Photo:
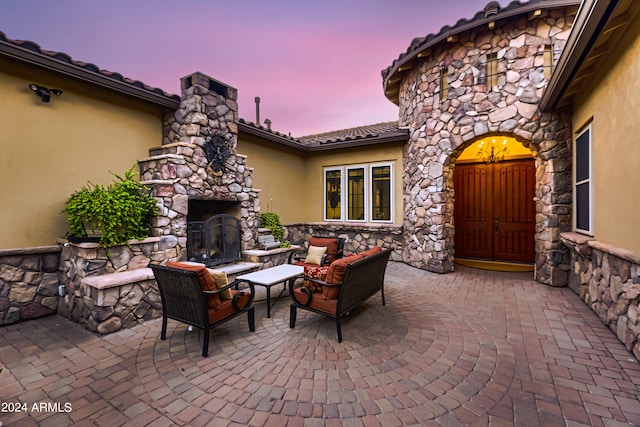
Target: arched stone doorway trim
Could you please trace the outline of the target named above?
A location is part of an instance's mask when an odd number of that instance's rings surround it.
[[[453,169],[452,164],[466,148],[483,138],[495,136],[509,136],[528,146],[535,155],[535,198],[536,214],[535,237],[535,279],[543,283],[557,285],[565,285],[568,262],[566,251],[560,240],[560,233],[571,228],[571,135],[568,121],[555,113],[534,114],[527,118],[518,113],[517,108],[507,114],[494,111],[473,116],[447,117],[447,122],[440,126],[435,120],[431,120],[419,127],[410,129],[410,140],[405,147],[404,166],[404,239],[403,260],[408,264],[431,271],[442,273],[453,271],[455,242]],[[430,128],[451,129],[434,132]],[[498,131],[508,127],[510,131]],[[493,123],[492,118],[501,120]]]

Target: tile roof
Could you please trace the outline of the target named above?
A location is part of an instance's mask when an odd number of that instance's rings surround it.
[[[398,121],[386,122],[362,126],[339,130],[304,136],[297,138],[302,144],[310,146],[360,140],[383,136],[387,134],[400,132],[407,133],[400,129]]]
[[[101,69],[93,64],[75,60],[65,53],[45,50],[35,43],[30,41],[17,40],[9,39],[6,34],[0,31],[0,53],[10,57],[49,69],[99,84],[97,80],[106,79],[111,81],[101,85],[125,92],[130,91],[148,93],[152,96],[146,98],[156,99],[160,101],[165,100],[164,104],[177,105],[180,100],[180,96],[167,93],[161,89],[148,86],[142,82],[125,77],[119,73]],[[93,74],[96,78],[86,77]]]
[[[255,135],[295,148],[303,150],[312,151],[336,148],[341,148],[358,145],[365,145],[384,142],[403,141],[408,137],[408,130],[400,128],[398,121],[380,123],[321,133],[294,138],[289,134],[284,134],[255,123],[240,119],[239,124],[239,128],[243,131]]]

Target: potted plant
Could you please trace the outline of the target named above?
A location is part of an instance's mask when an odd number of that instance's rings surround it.
[[[78,237],[86,237],[99,230],[99,243],[106,247],[119,245],[133,239],[143,239],[148,237],[149,228],[148,219],[157,213],[157,201],[148,194],[150,190],[135,179],[133,169],[135,165],[125,171],[123,176],[110,172],[115,177],[114,181],[107,186],[93,184],[89,182],[71,195],[67,201],[63,212],[67,213],[67,219],[72,235]]]

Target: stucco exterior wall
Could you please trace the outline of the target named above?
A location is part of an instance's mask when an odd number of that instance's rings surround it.
[[[240,133],[238,143],[238,152],[247,155],[247,165],[254,168],[254,186],[260,190],[261,211],[270,210],[279,214],[283,224],[323,222],[324,197],[323,192],[324,178],[323,167],[352,165],[381,162],[389,162],[393,163],[394,183],[394,225],[402,224],[402,143],[392,143],[322,152],[306,153],[285,149],[268,141],[261,141],[254,137]]]
[[[469,145],[486,136],[501,135],[513,137],[532,150],[536,158],[536,241],[535,278],[540,282],[559,286],[566,285],[569,260],[567,251],[560,240],[560,232],[570,230],[571,210],[571,134],[569,118],[555,113],[541,114],[538,107],[546,82],[542,52],[549,43],[561,50],[568,36],[573,18],[567,9],[543,10],[539,17],[531,19],[526,15],[496,22],[493,30],[483,27],[459,34],[457,40],[433,46],[430,55],[415,59],[411,69],[403,75],[399,94],[400,124],[409,126],[411,136],[404,153],[404,235],[403,258],[410,265],[441,273],[453,270],[455,225],[453,221],[455,190],[453,186],[453,159]],[[487,57],[490,52],[497,55],[498,82],[496,86],[487,85]],[[447,70],[448,94],[441,99],[441,72],[443,68]]]
[[[260,205],[261,212],[272,211],[279,215],[282,223],[289,223],[309,220],[308,205],[299,201],[306,199],[305,194],[307,193],[305,161],[301,153],[297,153],[292,150],[287,150],[270,141],[262,140],[254,136],[240,133],[238,139],[237,152],[247,156],[247,166],[253,169],[254,187],[260,190]]]
[[[625,34],[615,45],[605,60],[599,61],[599,69],[590,82],[591,86],[585,89],[574,103],[573,120],[573,129],[578,130],[591,120],[592,144],[594,238],[603,243],[640,253],[640,198],[636,197],[637,190],[640,186],[640,169],[638,162],[638,147],[640,99],[634,89],[640,87],[640,19],[636,18],[634,23],[630,24]]]
[[[3,210],[0,226],[0,248],[13,248],[52,245],[68,231],[65,216],[60,212],[70,194],[88,181],[107,184],[112,178],[108,170],[120,173],[134,165],[137,159],[148,156],[148,149],[162,142],[162,112],[144,103],[54,74],[0,58],[0,115],[5,125],[0,136],[0,180],[3,184],[0,200]],[[65,91],[60,97],[52,96],[50,103],[44,103],[27,87],[31,82]]]

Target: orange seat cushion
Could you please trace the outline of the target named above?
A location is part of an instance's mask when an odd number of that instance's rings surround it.
[[[329,314],[335,315],[337,311],[337,299],[324,299],[321,292],[313,292],[312,295],[311,301],[309,305],[311,307]],[[302,291],[301,288],[294,289],[294,294],[295,298],[299,303],[304,304],[308,298],[307,294]]]
[[[220,305],[214,309],[209,309],[208,312],[209,323],[213,323],[223,319],[232,315],[237,312],[234,308],[233,303],[231,299],[226,299],[221,301]],[[243,295],[238,298],[238,306],[241,308],[245,307],[248,304],[250,296],[250,292],[245,291]],[[241,291],[237,291],[232,289],[231,292],[232,296]]]
[[[217,288],[214,280],[204,264],[177,262],[171,261],[166,263],[167,267],[197,272],[200,285],[202,290],[211,291],[216,291]],[[221,301],[218,295],[209,295],[205,294],[205,298],[207,305],[210,309],[215,309],[220,305]]]

